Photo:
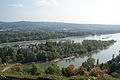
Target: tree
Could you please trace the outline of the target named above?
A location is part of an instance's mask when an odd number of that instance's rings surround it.
[[[114,59],[115,55],[114,53],[112,56],[112,59]]]
[[[37,60],[36,54],[33,52],[29,53],[26,53],[25,58],[23,62],[25,63],[30,62],[36,62]]]
[[[120,70],[118,63],[113,62],[110,66],[109,69],[110,71],[109,72],[110,74],[118,70],[119,68]]]
[[[85,68],[83,66],[80,66],[79,70],[78,68],[78,74],[83,75],[84,75],[85,71]]]
[[[25,58],[24,53],[22,48],[21,48],[17,50],[17,55],[16,55],[18,63],[19,62],[23,62]]]
[[[83,62],[82,65],[84,67],[88,70],[86,71],[90,71],[92,67],[93,68],[95,64],[95,59],[90,57],[90,58],[87,59],[87,61]]]
[[[97,64],[95,65],[99,66],[99,59],[97,59]]]
[[[69,77],[74,75],[77,74],[77,69],[73,66],[75,65],[70,65],[67,67],[62,69],[62,73],[66,76]]]
[[[105,74],[109,71],[105,70],[107,69],[101,70],[100,67],[95,67],[89,72],[89,76],[102,77],[104,77],[108,74]]]
[[[38,67],[33,61],[32,65],[31,72],[32,75],[36,75],[38,71]]]
[[[44,51],[40,51],[37,55],[37,60],[40,61],[46,61],[46,54],[48,54]]]
[[[0,56],[0,66],[2,64],[2,60]]]
[[[10,56],[6,56],[5,59],[7,64],[8,63],[10,62]]]
[[[12,60],[14,61],[12,62],[16,61],[16,57],[17,51],[14,47],[11,47],[9,51],[10,51]]]
[[[60,70],[59,66],[58,66],[54,64],[50,65],[49,65],[47,69],[45,71],[46,74],[56,75],[60,75],[61,74],[61,70]]]

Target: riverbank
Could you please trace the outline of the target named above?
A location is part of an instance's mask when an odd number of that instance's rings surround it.
[[[53,39],[39,40],[26,41],[22,41],[12,42],[4,43],[0,43],[0,47],[3,47],[9,45],[14,45],[12,46],[17,45],[24,45],[25,46],[31,44],[40,43],[48,41],[60,41],[71,40],[71,38],[83,38],[91,36],[95,36],[96,35],[96,36],[101,35],[106,35],[111,34],[109,35],[113,34],[117,34],[118,32],[114,33],[108,33],[100,34],[96,34],[92,35],[93,34],[86,35],[76,36],[72,36],[60,38]]]
[[[44,67],[54,63],[60,66],[61,67],[62,64],[62,67],[66,67],[67,65],[69,65],[69,64],[76,64],[75,66],[78,65],[77,63],[80,63],[80,66],[82,62],[84,62],[87,59],[87,57],[91,56],[96,59],[96,60],[99,59],[100,60],[100,62],[103,62],[103,60],[105,61],[107,61],[105,60],[106,58],[101,61],[100,59],[102,58],[98,58],[101,57],[101,56],[104,57],[103,55],[108,56],[110,55],[109,59],[110,59],[110,57],[112,57],[110,53],[106,55],[106,52],[102,55],[101,52],[107,51],[106,50],[101,50],[102,51],[98,50],[99,52],[97,52],[95,51],[95,54],[93,54],[93,51],[91,52],[91,54],[88,53],[88,54],[87,53],[85,54],[84,53],[79,56],[82,56],[82,57],[73,57],[71,58],[71,57],[63,58],[63,59],[60,59],[59,58],[51,61],[43,62],[42,61],[39,62],[39,61],[37,63],[40,64],[40,66],[43,65],[42,67],[44,68]],[[90,36],[83,39],[93,39],[93,38],[96,38],[96,36],[94,37],[94,36]],[[97,40],[99,40],[99,37],[101,39],[101,37],[103,37],[103,36],[99,36],[97,37]],[[114,39],[114,36],[111,37],[110,39]],[[25,63],[26,65],[28,64],[29,66],[32,62],[31,63],[27,63],[27,64]],[[116,48],[111,50],[115,50]],[[104,36],[106,36],[105,34]],[[79,37],[78,39],[80,39]],[[75,43],[77,42],[75,41]],[[85,56],[83,57],[83,55]],[[98,55],[97,57],[96,55]],[[94,57],[95,55],[96,57]],[[70,61],[69,59],[71,59]],[[116,34],[113,34],[116,35]],[[108,48],[110,48],[108,47]],[[99,53],[97,54],[97,53]],[[117,39],[118,40],[118,39]],[[118,43],[118,42],[117,42]],[[112,46],[112,45],[111,45]],[[112,51],[111,51],[112,52]],[[67,53],[67,52],[66,52]],[[114,52],[115,53],[115,52]],[[74,59],[73,59],[74,58]]]
[[[67,60],[75,58],[75,56],[70,56],[72,57],[68,57],[61,59],[56,59],[49,62],[58,62],[63,60]]]
[[[76,57],[76,56],[78,57],[80,55],[87,54],[95,52],[99,50],[101,50],[105,48],[109,48],[107,47],[112,46],[110,45],[115,43],[115,41],[113,40],[106,41],[88,40],[84,40],[82,45],[78,43],[66,42],[60,43],[50,42],[45,44],[41,44],[37,46],[37,48],[36,47],[36,46],[33,45],[32,47],[37,49],[38,48],[39,49],[42,51],[42,47],[46,47],[48,49],[43,48],[44,52],[46,55],[41,55],[43,54],[43,53],[43,52],[39,53],[40,54],[36,53],[34,53],[38,55],[34,55],[37,57],[35,61],[34,62],[34,58],[33,61],[29,61],[29,62],[26,60],[30,60],[26,58],[23,62],[20,62],[26,64],[31,64],[32,62],[43,63],[50,62],[55,63],[66,60],[72,59]],[[54,52],[48,52],[48,50],[53,50],[52,48],[56,46],[54,45],[57,45],[56,50],[60,50],[57,52],[61,52],[64,50],[64,53],[63,51],[62,55],[59,53],[59,55],[58,53],[56,57],[55,53],[57,53],[53,51]],[[91,46],[92,44],[92,48],[90,48]],[[66,48],[68,49],[66,52]],[[70,51],[68,54],[68,50]],[[25,54],[23,51],[23,55]],[[40,46],[41,48],[41,49],[39,48]],[[32,56],[27,56],[30,57]],[[42,56],[43,56],[43,58],[41,57]],[[71,57],[70,55],[71,53]],[[52,46],[49,46],[50,45]],[[60,48],[62,49],[59,49]],[[24,49],[23,50],[24,52]],[[74,51],[71,51],[72,50]]]

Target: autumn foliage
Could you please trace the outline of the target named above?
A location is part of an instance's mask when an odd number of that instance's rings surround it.
[[[69,65],[68,67],[64,68],[64,75],[68,77],[75,75],[77,72],[77,71],[74,65]]]
[[[103,70],[99,68],[101,67],[95,67],[89,72],[85,72],[85,75],[89,76],[102,77],[106,77],[108,75],[106,73],[109,71],[105,69]]]

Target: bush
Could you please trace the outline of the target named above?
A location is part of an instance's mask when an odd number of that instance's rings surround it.
[[[46,74],[56,75],[60,75],[61,74],[61,70],[60,70],[59,66],[52,64],[53,65],[49,65],[47,69],[45,71]]]
[[[75,65],[70,65],[66,68],[63,68],[62,70],[62,74],[63,74],[68,77],[72,76],[78,73],[77,72],[77,71],[75,67],[73,66]]]
[[[32,63],[31,73],[32,75],[36,75],[38,71],[38,66],[34,63]]]

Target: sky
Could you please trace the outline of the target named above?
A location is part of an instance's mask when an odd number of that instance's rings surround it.
[[[34,21],[41,22],[39,21],[57,22],[64,22],[73,23],[90,24],[120,24],[120,0],[0,0],[0,21],[11,21],[9,22],[18,21]]]

